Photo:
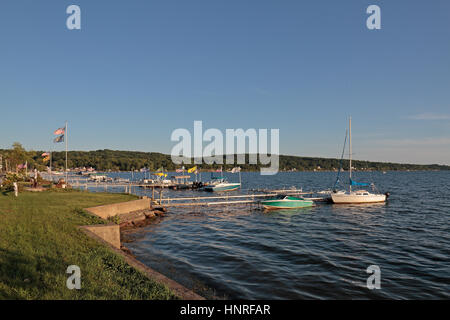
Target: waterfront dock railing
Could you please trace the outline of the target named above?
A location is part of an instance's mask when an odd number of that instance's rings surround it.
[[[151,184],[134,181],[122,182],[124,181],[92,181],[87,177],[68,176],[68,184],[75,188],[86,189],[93,188],[113,191],[113,189],[123,189],[125,193],[132,193],[138,188],[145,188],[152,189],[152,194],[151,198],[152,204],[159,205],[166,207],[197,206],[231,205],[246,204],[258,204],[263,199],[277,196],[281,194],[296,196],[301,196],[305,199],[315,201],[326,201],[327,197],[313,197],[314,194],[322,194],[328,192],[327,190],[323,191],[304,191],[301,189],[249,189],[245,190],[241,189],[241,192],[247,192],[249,193],[240,195],[221,193],[220,195],[206,196],[180,197],[171,197],[163,198],[163,188],[169,188],[173,185],[169,183],[155,183]],[[155,189],[158,189],[158,197],[155,197]],[[311,195],[308,197],[303,197],[306,195]]]
[[[245,204],[258,203],[261,201],[258,199],[273,197],[279,195],[281,190],[276,190],[272,193],[258,194],[234,195],[206,196],[192,197],[160,198],[160,204],[166,207],[191,206],[197,206],[195,205],[204,206],[220,205],[239,204]],[[300,190],[282,190],[283,194],[292,195],[311,195],[315,192],[304,192]],[[321,197],[303,197],[304,199],[316,201],[324,201],[325,199]],[[238,200],[240,199],[249,199],[247,200]],[[218,200],[227,200],[225,201],[216,201]],[[215,201],[209,201],[211,200],[217,200]],[[186,201],[184,202],[178,202],[180,201]]]

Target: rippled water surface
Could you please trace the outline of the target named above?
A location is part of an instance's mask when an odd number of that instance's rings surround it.
[[[314,207],[295,210],[266,212],[249,205],[193,208],[171,208],[166,216],[157,223],[135,232],[130,237],[135,241],[127,244],[137,258],[152,268],[209,297],[240,299],[309,299],[386,298],[390,299],[433,298],[450,298],[450,172],[377,172],[373,173],[356,173],[360,181],[369,180],[375,182],[381,192],[389,191],[391,196],[386,204],[361,205],[342,205],[320,204]],[[282,188],[294,186],[317,190],[331,188],[336,174],[323,172],[281,173],[275,176],[261,176],[257,173],[242,173],[243,188]],[[381,290],[369,290],[366,286],[367,277],[366,268],[370,265],[378,265],[381,270]],[[169,191],[164,196],[207,196],[212,194],[195,191]]]

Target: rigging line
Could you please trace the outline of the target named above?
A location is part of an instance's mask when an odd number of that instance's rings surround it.
[[[342,167],[344,154],[345,152],[346,141],[347,141],[348,130],[346,130],[345,138],[340,161],[338,172],[335,183],[333,187],[333,190],[335,190],[337,185],[340,181],[340,175]]]

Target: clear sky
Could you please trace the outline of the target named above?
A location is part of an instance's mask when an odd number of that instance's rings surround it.
[[[175,143],[170,141],[171,132],[177,128],[193,129],[193,120],[202,120],[205,128],[280,128],[280,154],[335,157],[340,155],[349,115],[353,117],[353,136],[354,158],[409,163],[431,163],[450,164],[450,0],[347,1],[293,0],[131,0],[127,1],[75,0],[1,0],[0,7],[0,148],[10,147],[14,141],[19,141],[27,148],[42,150],[63,150],[63,144],[52,144],[52,132],[69,120],[69,149],[74,150],[107,149],[170,152]],[[71,3],[81,6],[81,30],[68,30],[66,9]],[[373,3],[381,7],[381,30],[368,30],[366,8]]]

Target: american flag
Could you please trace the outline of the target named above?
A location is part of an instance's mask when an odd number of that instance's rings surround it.
[[[58,129],[54,131],[54,135],[58,135],[65,134],[65,127],[61,128],[58,128]]]
[[[21,164],[17,165],[17,168],[20,169],[26,169],[27,167],[27,161],[25,164]]]
[[[61,135],[57,137],[53,140],[55,144],[56,143],[64,142],[64,135]]]

